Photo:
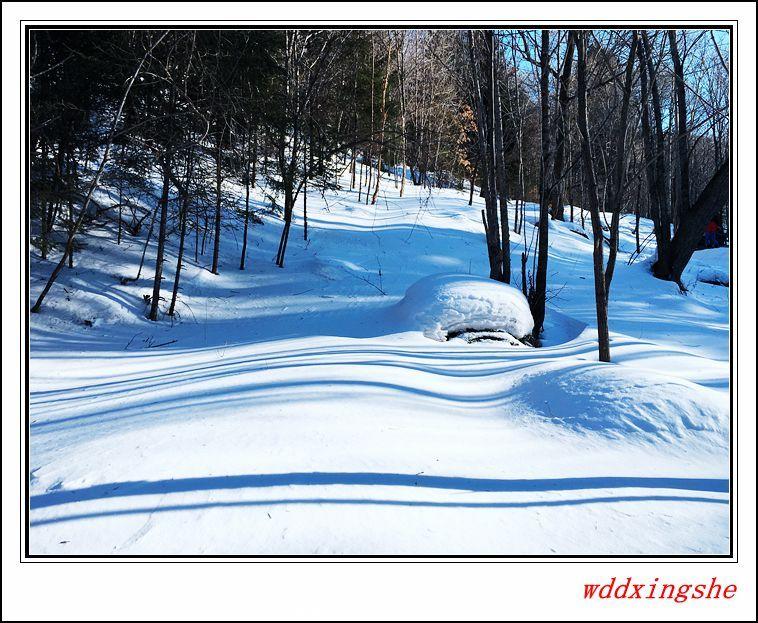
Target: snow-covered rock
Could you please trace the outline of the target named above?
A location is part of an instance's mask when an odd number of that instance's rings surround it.
[[[446,341],[450,334],[471,331],[502,331],[518,339],[528,336],[533,328],[533,321],[527,300],[518,289],[491,279],[469,275],[449,274],[436,274],[421,279],[409,287],[404,297],[395,308],[395,313],[410,324],[410,329],[420,331],[427,337],[440,341]]]

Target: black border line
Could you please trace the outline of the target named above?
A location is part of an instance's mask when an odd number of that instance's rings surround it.
[[[638,20],[621,20],[589,22],[582,20],[557,20],[553,23],[505,23],[499,20],[479,20],[473,23],[465,21],[433,20],[382,23],[375,20],[341,23],[337,20],[309,20],[307,24],[277,20],[256,20],[248,23],[232,20],[214,20],[211,24],[188,20],[172,20],[171,24],[151,21],[108,20],[109,24],[91,23],[85,20],[58,20],[54,23],[34,20],[20,20],[19,24],[24,30],[24,59],[29,57],[30,31],[35,30],[270,30],[294,29],[306,30],[315,26],[337,30],[386,30],[392,28],[409,29],[456,30],[474,26],[497,25],[502,28],[537,29],[558,29],[564,24],[571,24],[574,29],[619,29],[621,24],[633,25],[641,29],[711,29],[728,30],[730,43],[729,102],[729,152],[730,156],[729,247],[729,382],[730,409],[729,448],[729,554],[625,554],[392,554],[199,554],[30,554],[29,549],[30,513],[29,470],[30,466],[30,415],[29,392],[30,328],[30,134],[28,125],[30,117],[29,62],[24,73],[20,68],[21,87],[25,94],[25,118],[28,126],[23,129],[23,117],[19,127],[24,131],[25,159],[22,192],[24,198],[26,237],[25,269],[25,352],[23,408],[25,413],[24,450],[21,478],[26,482],[21,517],[24,518],[24,545],[20,563],[49,562],[96,563],[101,562],[146,562],[167,563],[172,561],[206,563],[253,562],[392,562],[399,560],[416,563],[437,561],[506,563],[513,562],[538,564],[542,563],[603,562],[615,559],[635,563],[660,561],[682,563],[718,561],[735,564],[739,562],[735,550],[735,488],[734,401],[736,397],[734,386],[734,302],[737,295],[733,290],[734,244],[737,234],[734,229],[734,191],[737,168],[734,163],[734,105],[735,87],[733,59],[738,56],[734,43],[734,35],[740,20],[719,21],[683,20],[648,24]]]

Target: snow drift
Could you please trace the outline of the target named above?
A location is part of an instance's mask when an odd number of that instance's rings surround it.
[[[395,307],[395,314],[408,323],[410,329],[421,331],[426,337],[440,341],[446,341],[451,334],[475,331],[504,332],[518,339],[528,336],[533,328],[533,321],[527,300],[521,292],[514,287],[486,278],[468,275],[448,274],[436,274],[421,279],[409,287],[404,297]]]
[[[551,423],[577,432],[594,433],[613,438],[627,439],[631,436],[641,436],[650,440],[674,441],[694,432],[707,435],[713,444],[726,446],[729,421],[728,402],[720,393],[687,381],[632,367],[594,362],[585,362],[579,365],[559,370],[549,369],[529,376],[518,388],[516,400],[524,405],[531,414],[535,413]]]
[[[701,282],[716,285],[729,286],[730,282],[729,267],[729,248],[725,247],[719,248],[705,249],[695,252],[683,274],[683,282],[689,286],[693,286],[697,282]]]

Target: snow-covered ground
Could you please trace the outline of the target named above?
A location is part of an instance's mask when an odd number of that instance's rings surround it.
[[[435,319],[440,307],[424,308],[428,280],[401,302],[411,284],[436,273],[487,276],[480,199],[467,206],[468,192],[428,191],[408,185],[401,200],[391,178],[384,181],[376,207],[360,203],[344,177],[342,191],[308,194],[309,242],[304,242],[298,210],[282,270],[273,261],[282,225],[273,217],[252,228],[247,270],[239,271],[240,229],[225,232],[220,276],[208,272],[209,254],[195,265],[191,247],[182,281],[178,320],[146,321],[143,296],[151,292],[154,248],[151,244],[142,280],[122,286],[118,279],[136,275],[143,240],[127,237],[119,248],[111,231],[88,233],[75,269],[63,272],[42,313],[31,317],[30,403],[31,407],[31,554],[723,554],[729,552],[729,289],[704,278],[728,274],[727,250],[698,251],[685,277],[690,294],[650,276],[651,242],[632,266],[626,264],[634,248],[633,219],[622,219],[621,250],[611,293],[612,364],[597,362],[591,244],[577,224],[550,222],[549,309],[542,348],[505,342],[432,339],[407,318]],[[522,247],[534,242],[535,207],[530,205],[523,237],[512,233],[513,267],[519,267]],[[32,257],[31,293],[35,298],[52,265]],[[163,296],[169,297],[175,260],[173,241],[166,266]],[[650,223],[643,221],[642,240],[648,238]]]

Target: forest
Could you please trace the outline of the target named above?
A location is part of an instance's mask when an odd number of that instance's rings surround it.
[[[548,267],[548,219],[593,222],[596,305],[602,358],[609,360],[606,309],[616,261],[620,215],[651,218],[658,252],[654,275],[678,282],[709,221],[717,217],[723,236],[728,238],[729,147],[729,85],[724,36],[710,31],[367,31],[228,31],[108,32],[32,32],[30,62],[31,136],[31,217],[35,227],[33,244],[44,260],[52,252],[62,256],[31,310],[37,313],[63,265],[73,266],[77,236],[86,235],[87,221],[99,212],[92,204],[94,191],[103,183],[119,189],[119,203],[110,207],[120,241],[124,228],[136,236],[146,224],[157,245],[149,318],[174,314],[184,253],[212,256],[211,273],[218,273],[219,244],[230,219],[244,223],[240,269],[245,270],[247,235],[256,218],[249,205],[249,190],[261,175],[271,192],[269,210],[281,216],[282,230],[275,263],[283,268],[296,202],[309,188],[335,187],[344,168],[350,171],[350,187],[376,205],[382,172],[401,169],[399,197],[406,185],[480,189],[491,279],[518,284],[530,302],[537,338],[544,318]],[[515,268],[510,265],[509,231],[520,232],[525,200],[540,204],[540,227]],[[160,309],[165,241],[176,236],[180,247],[168,309]],[[161,177],[161,192],[149,217],[135,208],[133,195],[150,194],[146,181]],[[223,193],[222,180],[237,179],[247,189],[245,207]],[[308,238],[306,199],[302,211],[303,235]]]
[[[580,551],[590,521],[605,527],[593,552],[722,551],[728,544],[725,502],[728,445],[731,48],[730,29],[369,29],[279,30],[208,27],[196,29],[31,29],[28,33],[28,204],[31,341],[32,522],[40,551],[59,552],[73,539],[80,551],[344,552]],[[248,513],[290,504],[301,510],[279,527],[297,536],[285,544],[267,531],[264,512],[255,536],[243,527]],[[614,490],[663,489],[658,505],[633,496],[621,543],[615,535]],[[609,496],[594,519],[565,500],[576,489]],[[181,496],[155,523],[153,507],[120,507],[135,496]],[[343,489],[402,491],[400,499],[346,502]],[[496,538],[484,514],[523,503],[505,523],[513,529]],[[373,503],[388,523],[376,538],[360,530]],[[201,546],[176,516],[197,512],[208,540]],[[270,500],[278,487],[318,490],[320,496]],[[551,535],[536,527],[540,511],[569,528]],[[519,478],[534,480],[537,498],[524,503]],[[469,535],[458,542],[452,528],[472,516]],[[245,508],[235,496],[252,491],[265,496]],[[418,485],[429,493],[412,503],[404,497]],[[451,488],[472,496],[462,507],[450,493]],[[420,537],[433,516],[438,537]],[[239,530],[220,537],[224,516]],[[655,519],[674,511],[670,525]]]

